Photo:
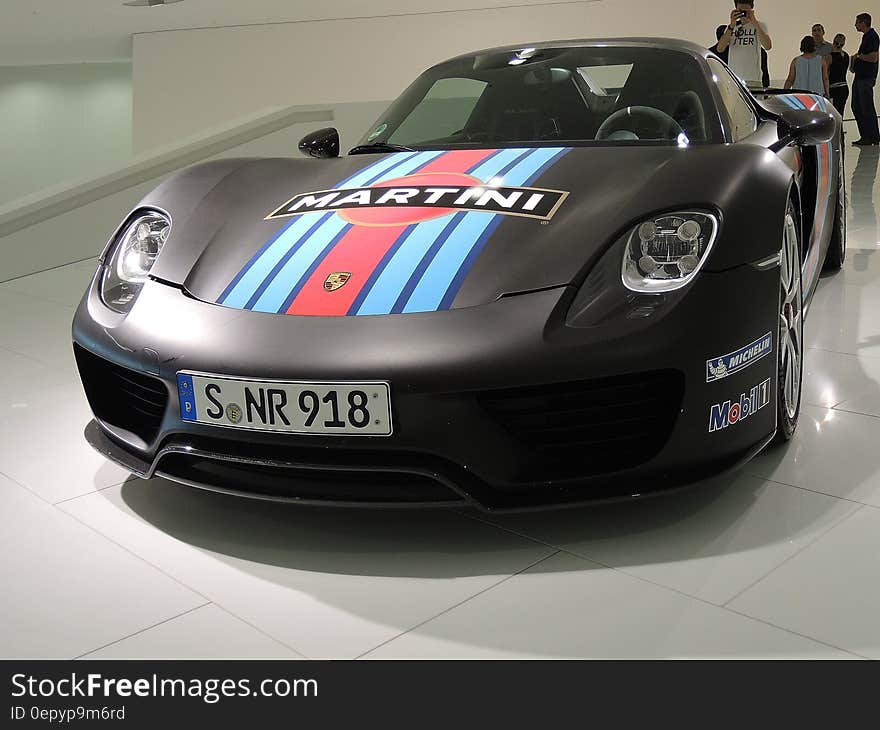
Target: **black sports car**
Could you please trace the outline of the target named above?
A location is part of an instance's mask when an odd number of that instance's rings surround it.
[[[773,440],[789,439],[799,417],[804,317],[822,267],[839,268],[846,250],[841,118],[821,96],[747,91],[716,56],[690,43],[655,39],[556,42],[480,51],[439,64],[421,74],[346,156],[340,158],[337,131],[324,129],[304,138],[299,148],[315,159],[225,159],[194,166],[166,180],[127,215],[107,246],[72,324],[76,360],[95,419],[85,429],[91,445],[142,478],[156,474],[193,486],[269,499],[370,506],[472,504],[485,509],[514,509],[649,493],[700,479],[748,459]]]

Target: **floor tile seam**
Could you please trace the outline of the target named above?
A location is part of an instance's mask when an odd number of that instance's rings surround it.
[[[155,570],[168,579],[192,592],[207,602],[214,602],[212,599],[193,587],[176,577],[167,572],[167,571],[107,534],[86,522],[76,515],[60,507],[56,508],[61,512],[67,515],[80,524],[91,531],[135,558]],[[83,496],[90,497],[92,493]],[[81,499],[84,497],[80,497],[76,499]]]
[[[33,276],[65,268],[70,266],[74,266],[89,261],[94,261],[97,269],[99,255],[92,255],[82,259],[62,264],[37,271],[24,274],[6,279],[0,280],[0,285],[9,283]]]
[[[54,506],[51,502],[41,495],[40,493],[29,487],[3,470],[0,470],[0,476],[4,477],[17,486],[21,488],[45,504],[50,506]]]
[[[657,582],[639,575],[628,572],[624,569],[607,566],[609,569],[653,586],[664,591],[674,593],[684,598],[692,600],[712,608],[741,616],[748,619],[757,621],[766,625],[790,634],[816,642],[837,650],[862,658],[868,658],[861,655],[831,644],[815,637],[797,632],[752,615],[729,608],[726,604],[717,604],[709,600]],[[562,548],[561,551],[591,562],[598,562],[593,559],[578,555]]]
[[[880,354],[873,355],[859,352],[855,353],[827,348],[812,346],[808,346],[806,350],[815,350],[824,352],[828,352],[840,355],[847,355],[855,357],[862,357],[874,360],[880,360]]]
[[[863,416],[876,419],[880,419],[880,415],[868,413],[861,412],[846,408],[839,407],[843,403],[853,399],[847,399],[829,409],[834,410],[838,412],[851,414]]]
[[[20,351],[8,344],[0,344],[0,349],[10,354],[16,355],[30,361],[31,362],[50,369],[51,370],[57,369],[54,365],[49,364],[44,361],[34,357],[31,355]]]
[[[4,349],[15,354],[26,358],[36,363],[41,366],[53,371],[57,373],[62,371],[62,365],[57,361],[52,361],[48,359],[42,359],[29,354],[15,347],[11,346],[7,343]],[[69,383],[57,383],[48,387],[58,387]],[[73,360],[73,352],[71,348],[70,354],[72,363]],[[72,379],[69,382],[79,382]]]
[[[74,312],[78,306],[80,302],[74,303],[62,302],[32,292],[22,291],[18,289],[7,289],[3,292],[15,298],[23,298],[27,300],[39,301],[43,304],[50,304],[56,307],[62,308]],[[88,282],[83,281],[83,292],[85,292],[88,286]],[[1,286],[5,282],[0,282]]]
[[[687,592],[669,585],[661,583],[628,570],[625,566],[616,566],[590,556],[584,553],[577,552],[572,548],[543,541],[523,533],[489,522],[496,527],[506,530],[519,537],[532,540],[577,559],[595,564],[602,568],[615,572],[645,583],[662,590],[674,593],[685,598],[692,599],[716,608],[721,608],[722,604],[717,604],[704,598]]]
[[[738,610],[725,605],[721,607],[721,610],[755,621],[787,633],[822,645],[827,647],[861,659],[870,659],[870,657],[851,650],[843,648],[823,639],[782,626],[761,617]]]
[[[560,553],[562,551],[556,550],[533,562],[474,593],[439,612],[421,621],[372,647],[366,651],[354,657],[357,660],[364,658],[384,646],[405,635],[410,633],[473,600],[517,576],[530,570]]]
[[[522,538],[533,540],[568,555],[600,566],[604,568],[651,585],[662,590],[677,594],[685,598],[692,599],[712,607],[724,609],[727,605],[773,572],[782,565],[815,543],[832,530],[869,505],[822,494],[841,501],[848,501],[852,504],[858,505],[853,511],[838,518],[793,554],[787,557],[764,575],[754,581],[731,598],[722,603],[716,603],[705,598],[654,580],[628,570],[626,566],[618,566],[606,563],[584,553],[579,553],[568,547],[539,540],[531,536],[491,522],[487,523],[511,533]],[[783,486],[792,487],[793,485],[775,482]]]
[[[231,617],[241,622],[260,634],[295,654],[302,659],[308,659],[312,658],[288,643],[282,640],[248,620],[245,619],[216,600],[212,603],[220,610],[221,610]]]
[[[526,534],[515,529],[492,521],[494,515],[472,514],[456,510],[453,510],[459,515],[466,518],[508,533],[518,538],[555,550],[563,550],[560,546],[551,543],[536,537]]]
[[[121,481],[91,490],[87,492],[73,496],[51,503],[54,506],[60,509],[60,505],[86,497],[99,494],[115,487],[119,487],[127,482],[130,477],[125,477]]]
[[[151,630],[182,617],[212,604],[209,600],[208,602],[195,606],[133,632],[125,636],[73,657],[74,660],[86,658],[90,655]]]
[[[267,637],[279,643],[289,650],[305,658],[310,658],[300,650],[252,623],[224,605],[222,601],[207,596],[202,591],[173,575],[163,568],[140,554],[84,521],[77,516],[58,506],[59,511],[69,516],[85,527],[152,568],[165,577],[190,591],[209,603],[213,603],[223,611]],[[94,492],[83,496],[91,496],[98,493]]]
[[[817,489],[800,485],[788,483],[775,478],[770,478],[753,471],[749,471],[748,464],[743,469],[743,473],[762,480],[772,484],[784,486],[823,496],[863,507],[877,507],[868,503],[847,497],[844,497]]]
[[[726,608],[731,603],[769,577],[783,566],[797,557],[806,550],[816,544],[833,530],[840,526],[862,510],[866,506],[861,504],[856,509],[834,521],[813,538],[809,540],[800,548],[790,555],[785,558],[766,573],[753,581],[748,585],[739,591],[731,598],[721,605]]]

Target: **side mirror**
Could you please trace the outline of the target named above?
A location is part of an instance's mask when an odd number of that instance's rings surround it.
[[[301,152],[306,155],[311,157],[323,159],[338,157],[340,152],[340,143],[338,131],[334,128],[323,128],[307,135],[300,140],[298,147]]]
[[[793,110],[785,112],[782,116],[781,123],[783,127],[781,136],[789,136],[799,145],[815,145],[824,144],[832,140],[837,130],[837,125],[834,115],[828,112],[801,110]]]

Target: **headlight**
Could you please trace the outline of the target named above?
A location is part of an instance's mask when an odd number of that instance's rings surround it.
[[[170,233],[172,221],[165,215],[155,211],[144,211],[134,217],[111,247],[109,257],[105,262],[102,278],[102,297],[106,305],[122,314],[128,312],[133,304],[149,274]]]
[[[641,293],[657,293],[670,291],[681,288],[694,278],[707,258],[716,237],[718,229],[718,219],[711,213],[681,212],[661,215],[648,220],[635,227],[629,235],[623,260],[622,273],[623,283],[628,289]]]

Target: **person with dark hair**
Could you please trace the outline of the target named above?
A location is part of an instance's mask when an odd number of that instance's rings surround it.
[[[832,44],[827,42],[825,39],[825,30],[823,24],[817,23],[812,26],[812,36],[815,42],[816,48],[816,54],[823,57],[829,55],[832,51]]]
[[[880,37],[872,27],[872,16],[867,13],[860,13],[855,20],[855,27],[863,36],[858,52],[851,57],[851,69],[855,75],[852,91],[852,106],[859,130],[860,138],[851,144],[858,146],[880,144],[880,134],[874,100],[874,89],[878,73],[878,59],[880,59]]]
[[[828,66],[822,57],[817,54],[815,41],[812,36],[805,36],[802,40],[800,46],[801,55],[792,59],[788,76],[784,84],[785,89],[795,88],[824,96],[829,96],[829,85]]]
[[[726,25],[719,25],[716,30],[716,44],[708,48],[726,63],[728,63],[729,47],[724,50],[719,50],[719,43],[728,26]],[[767,89],[770,85],[770,79],[768,61],[768,55],[765,49],[761,47],[761,61],[762,87]]]
[[[843,50],[847,38],[842,34],[837,34],[834,38],[832,53],[825,58],[828,64],[829,82],[829,87],[832,101],[838,112],[843,116],[846,103],[850,93],[847,81],[847,73],[850,63],[849,54]]]
[[[769,51],[772,47],[772,41],[767,31],[767,26],[759,22],[755,15],[754,0],[736,1],[729,23],[718,43],[718,50],[724,51],[729,49],[728,64],[733,72],[750,87],[761,87],[764,81],[761,63],[761,48]]]

